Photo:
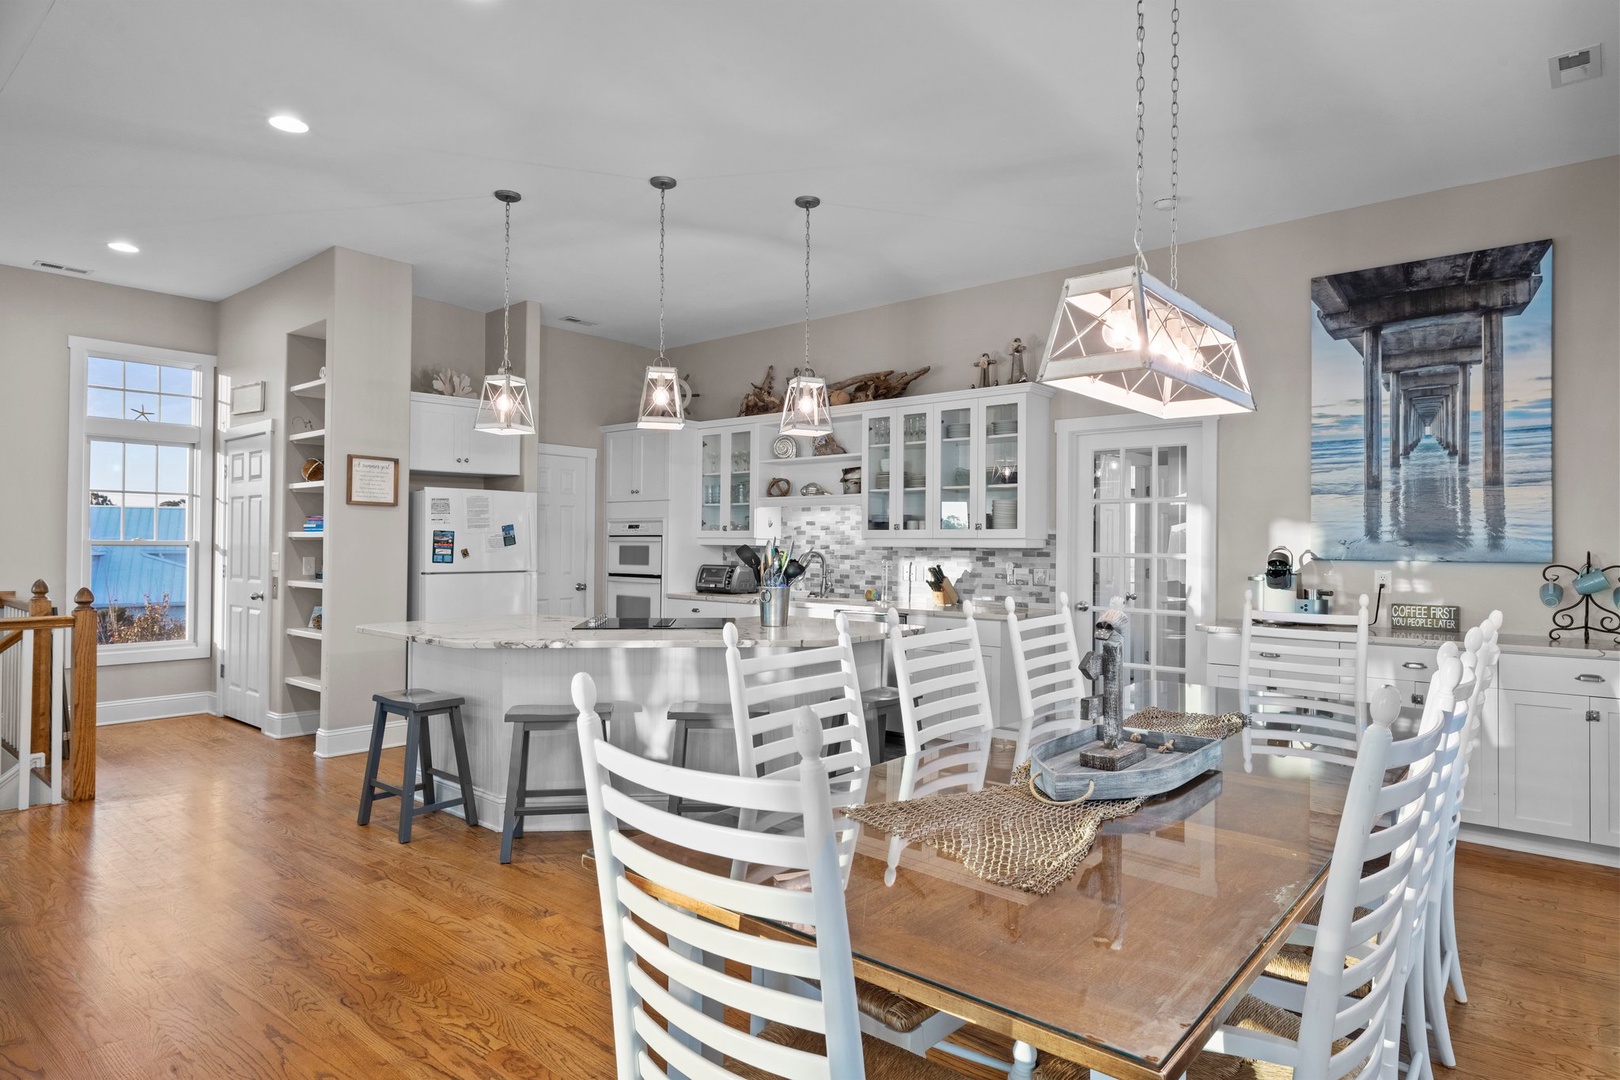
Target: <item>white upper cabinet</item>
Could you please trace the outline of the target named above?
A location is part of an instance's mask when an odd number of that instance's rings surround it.
[[[1031,384],[937,396],[863,414],[864,537],[874,542],[899,545],[926,542],[934,546],[1040,546],[1048,536],[1048,478],[1052,451],[1050,409],[1051,390]]]
[[[604,429],[604,444],[606,487],[605,500],[611,502],[662,501],[668,498],[668,469],[672,443],[672,433],[659,431],[645,431],[630,427]]]
[[[417,472],[493,476],[519,475],[521,469],[522,437],[475,431],[478,400],[430,394],[411,394],[410,471]]]
[[[760,433],[758,418],[704,431],[700,437],[699,458],[699,530],[702,534],[731,532],[749,534],[752,529],[754,438]]]

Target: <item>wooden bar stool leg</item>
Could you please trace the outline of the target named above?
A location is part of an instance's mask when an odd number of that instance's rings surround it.
[[[364,826],[369,824],[375,793],[375,784],[378,774],[386,724],[386,711],[382,703],[377,703],[374,714],[374,722],[368,749],[364,781],[358,816],[358,824]]]
[[[465,823],[471,827],[476,827],[478,823],[477,810],[470,777],[470,766],[461,711],[459,706],[451,710],[450,716],[452,748],[456,762],[457,774],[462,800]]]
[[[399,843],[410,843],[412,822],[416,813],[415,798],[419,760],[420,738],[423,724],[421,716],[413,711],[406,714],[405,762],[401,787],[401,811],[398,832]]]

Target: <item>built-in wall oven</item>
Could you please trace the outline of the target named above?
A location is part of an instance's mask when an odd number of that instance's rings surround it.
[[[662,616],[663,594],[663,521],[654,519],[619,519],[607,521],[606,558],[606,614],[620,618],[657,618]]]

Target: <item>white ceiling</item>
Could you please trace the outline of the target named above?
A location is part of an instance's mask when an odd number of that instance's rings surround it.
[[[414,264],[416,294],[482,310],[500,306],[501,207],[488,193],[514,187],[513,298],[540,300],[549,324],[569,314],[601,324],[594,334],[656,345],[657,172],[679,178],[669,200],[667,337],[674,346],[802,318],[803,219],[792,198],[809,192],[824,200],[813,216],[815,314],[852,310],[1121,255],[1130,249],[1134,165],[1133,6],[1121,0],[857,0],[853,2],[421,0],[0,0],[0,263],[29,267],[38,258],[92,269],[96,280],[215,300],[336,244]],[[1620,4],[1612,0],[1358,0],[1189,0],[1182,15],[1182,238],[1210,236],[1391,198],[1620,153]],[[1148,199],[1168,192],[1168,0],[1149,0]],[[1597,81],[1551,90],[1546,57],[1601,42],[1609,71]],[[264,121],[278,110],[300,114],[314,129],[303,137],[276,133]],[[1169,215],[1149,210],[1149,246],[1166,243]],[[117,255],[104,246],[115,237],[135,241],[141,254]]]

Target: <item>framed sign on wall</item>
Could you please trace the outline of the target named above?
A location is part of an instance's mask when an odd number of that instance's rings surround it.
[[[350,454],[348,458],[346,502],[351,505],[398,506],[398,459]]]

